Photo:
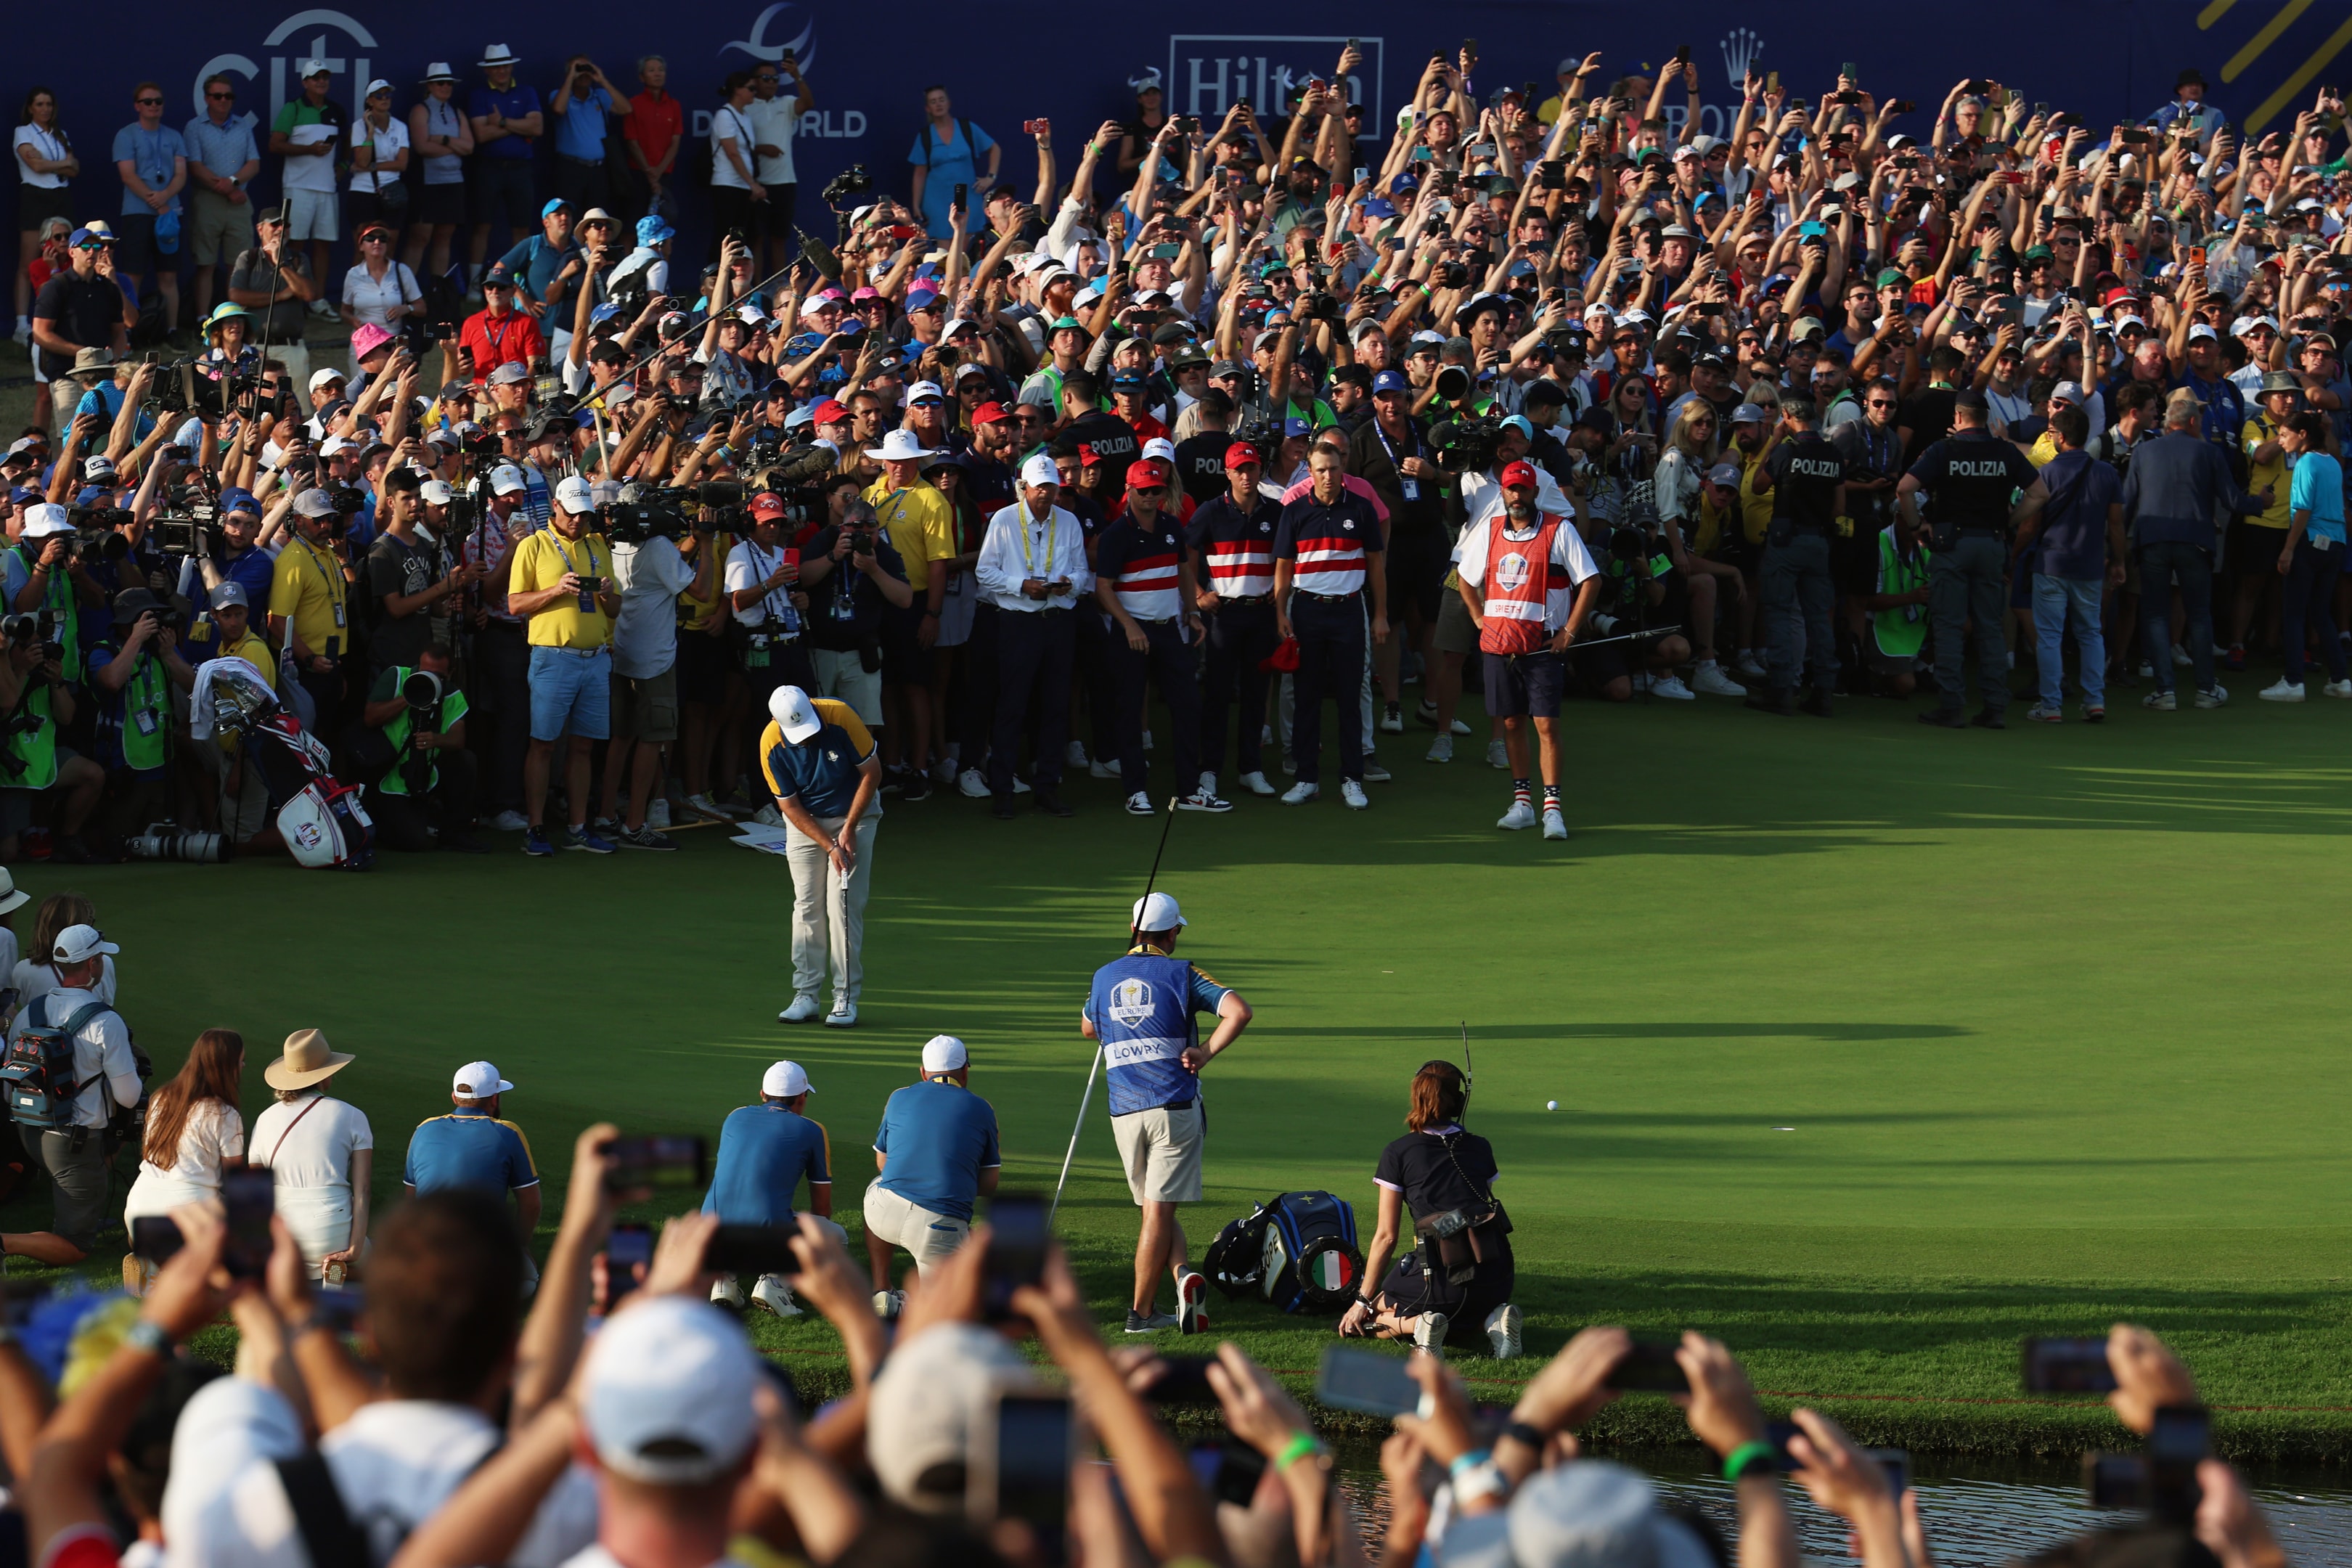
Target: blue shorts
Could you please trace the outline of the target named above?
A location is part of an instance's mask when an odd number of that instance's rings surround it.
[[[568,731],[575,738],[606,740],[610,732],[610,647],[583,650],[536,646],[530,648],[528,676],[530,711],[530,731],[532,741],[553,742]]]

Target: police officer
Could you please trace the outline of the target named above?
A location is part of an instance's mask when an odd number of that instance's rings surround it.
[[[1949,728],[2003,729],[2010,693],[2001,626],[2008,517],[2018,494],[2036,481],[2037,470],[2014,444],[1994,437],[1989,430],[1988,403],[1982,393],[1969,387],[1957,395],[1952,433],[1924,450],[1897,487],[1898,502],[1913,528],[1918,526],[1920,491],[1927,490],[1934,500],[1929,531],[1930,610],[1939,706],[1918,715],[1918,722]],[[1964,721],[1963,641],[1971,635],[1976,641],[1981,710]]]
[[[1225,760],[1227,707],[1237,707],[1237,783],[1255,795],[1267,796],[1276,793],[1263,773],[1262,743],[1268,680],[1261,664],[1279,644],[1274,607],[1274,541],[1283,508],[1259,489],[1264,463],[1255,446],[1236,440],[1226,447],[1223,458],[1226,489],[1198,507],[1185,531],[1186,548],[1205,569],[1207,580],[1196,583],[1195,605],[1207,620],[1205,667],[1202,695],[1201,789],[1213,797]]]
[[[1112,664],[1116,680],[1118,762],[1130,815],[1153,815],[1141,739],[1146,716],[1147,678],[1156,682],[1168,707],[1180,809],[1214,813],[1231,811],[1231,803],[1199,786],[1199,692],[1196,671],[1202,620],[1197,608],[1194,567],[1179,522],[1166,509],[1170,487],[1167,465],[1147,458],[1129,467],[1127,507],[1096,542],[1096,601],[1113,622]]]
[[[1173,897],[1154,891],[1135,903],[1128,952],[1097,971],[1081,1019],[1081,1034],[1101,1042],[1112,1127],[1133,1198],[1144,1214],[1134,1262],[1134,1292],[1125,1328],[1132,1335],[1175,1328],[1191,1334],[1205,1327],[1205,1279],[1187,1267],[1186,1239],[1175,1215],[1178,1204],[1200,1201],[1206,1119],[1198,1084],[1201,1069],[1236,1039],[1253,1017],[1245,1000],[1172,952],[1185,921]],[[1156,1312],[1158,1281],[1163,1266],[1174,1275],[1178,1311],[1172,1315]],[[1199,1039],[1194,1014],[1213,1013],[1219,1022],[1205,1045]]]
[[[1746,706],[1786,716],[1796,711],[1796,691],[1801,669],[1810,666],[1812,688],[1804,710],[1828,718],[1838,668],[1832,627],[1833,597],[1830,541],[1845,509],[1845,460],[1836,447],[1818,432],[1814,405],[1794,397],[1782,403],[1780,422],[1754,483],[1756,493],[1772,495],[1773,510],[1759,573],[1761,598],[1769,628],[1768,687],[1748,696]]]

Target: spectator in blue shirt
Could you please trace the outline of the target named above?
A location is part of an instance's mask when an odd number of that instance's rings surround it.
[[[793,1061],[777,1061],[763,1075],[760,1102],[731,1111],[723,1125],[710,1186],[701,1206],[723,1224],[795,1228],[794,1192],[804,1178],[809,1185],[809,1211],[824,1221],[838,1238],[844,1234],[831,1220],[832,1200],[828,1137],[823,1126],[803,1114],[811,1088],[805,1070]],[[803,1315],[782,1275],[763,1273],[751,1290],[752,1300],[784,1319]],[[710,1300],[740,1310],[744,1298],[736,1276],[721,1273],[713,1288]]]
[[[212,290],[215,268],[253,246],[254,211],[247,188],[260,168],[254,115],[236,112],[236,80],[224,72],[209,74],[202,86],[207,111],[191,118],[181,135],[188,155],[191,208],[186,227],[195,265],[195,313],[200,317],[215,303]]]
[[[114,262],[120,276],[139,281],[152,272],[161,289],[166,331],[176,331],[179,298],[177,268],[182,205],[178,195],[187,183],[188,149],[179,132],[163,124],[164,90],[154,82],[142,82],[133,91],[137,119],[116,133],[111,153],[124,188]]]
[[[904,1301],[904,1292],[890,1289],[891,1267],[897,1249],[906,1249],[924,1274],[959,1249],[970,1231],[975,1196],[996,1192],[1001,1173],[1001,1150],[996,1118],[990,1103],[968,1090],[969,1054],[961,1040],[942,1034],[927,1042],[922,1054],[923,1080],[893,1092],[886,1106],[874,1144],[878,1176],[866,1190],[863,1205],[866,1248],[876,1288],[877,1314],[893,1318]]]
[[[955,185],[968,186],[968,203],[979,201],[997,178],[1003,150],[981,129],[954,116],[947,88],[936,84],[925,89],[926,123],[912,146],[908,160],[912,169],[911,204],[921,212],[929,233],[936,238],[950,236],[950,212]],[[980,160],[986,155],[986,175],[979,174]]]
[[[469,174],[474,225],[469,242],[469,278],[478,287],[494,225],[503,219],[517,240],[528,235],[538,208],[532,173],[535,143],[547,129],[538,91],[514,79],[519,58],[502,43],[490,45],[478,63],[484,74],[484,85],[472,90],[467,109],[476,147]]]
[[[2281,681],[2258,694],[2267,701],[2304,701],[2306,623],[2311,623],[2331,678],[2322,691],[2330,698],[2352,698],[2352,679],[2347,679],[2347,655],[2337,635],[2333,605],[2347,552],[2343,470],[2339,461],[2326,451],[2329,421],[2324,412],[2306,410],[2294,414],[2278,432],[2291,464],[2288,534],[2274,568],[2284,579],[2281,638],[2285,668]],[[2249,562],[2249,570],[2260,570],[2263,563]]]
[[[535,1230],[541,1208],[540,1180],[520,1128],[499,1118],[500,1096],[515,1088],[488,1061],[475,1061],[460,1068],[453,1078],[453,1112],[421,1122],[410,1140],[404,1169],[404,1184],[410,1197],[452,1188],[473,1188],[501,1195],[511,1191],[516,1197],[520,1227],[526,1237]]]
[[[576,213],[602,204],[608,191],[605,155],[608,119],[629,116],[635,106],[616,89],[593,61],[583,54],[568,60],[563,81],[555,89],[550,104],[554,117],[555,186],[557,195],[572,204]]]

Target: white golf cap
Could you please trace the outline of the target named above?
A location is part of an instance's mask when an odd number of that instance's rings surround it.
[[[918,381],[907,389],[906,401],[909,405],[919,403],[942,401],[945,395],[938,383],[929,381]]]
[[[314,392],[324,384],[348,379],[342,371],[331,367],[324,367],[312,374],[308,382],[307,386]]]
[[[315,57],[302,61],[298,69],[299,78],[306,79],[311,76],[330,73],[331,68],[326,59]]]
[[[764,1373],[741,1329],[709,1303],[666,1296],[614,1314],[597,1335],[585,1364],[582,1419],[592,1446],[601,1464],[624,1477],[656,1485],[689,1485],[714,1479],[734,1468],[756,1439],[758,1424],[751,1398]]]
[[[1040,451],[1024,461],[1020,471],[1021,483],[1030,486],[1060,485],[1061,479],[1058,468],[1051,457]]]
[[[922,1067],[926,1074],[950,1072],[965,1068],[969,1059],[967,1048],[961,1039],[947,1035],[934,1036],[924,1047],[922,1053]]]
[[[895,429],[887,434],[880,447],[865,451],[865,457],[883,461],[914,461],[935,454],[923,447],[919,437],[911,430]]]
[[[457,493],[452,486],[444,480],[436,479],[425,481],[420,488],[419,493],[422,500],[427,503],[436,505],[447,505],[453,501]]]
[[[104,940],[96,927],[84,923],[68,927],[58,935],[53,952],[54,962],[58,963],[79,963],[95,956],[117,954],[121,950],[117,945]]]
[[[961,1513],[966,1505],[962,1477],[974,1454],[987,1442],[1002,1394],[1035,1392],[1040,1386],[1036,1373],[1003,1337],[974,1322],[940,1323],[898,1344],[869,1390],[866,1453],[883,1494],[898,1504],[929,1514]]]
[[[30,901],[28,895],[16,888],[9,872],[4,868],[0,868],[0,914],[10,912]]]
[[[312,488],[302,491],[294,499],[293,509],[296,513],[306,518],[321,519],[335,516],[336,510],[332,497],[323,489]]]
[[[44,502],[26,508],[22,535],[28,539],[44,537],[74,531],[66,509],[62,504]]]
[[[555,491],[555,501],[568,511],[574,513],[585,513],[593,510],[595,504],[593,489],[589,481],[580,475],[572,475],[561,481]]]
[[[1164,892],[1154,891],[1137,900],[1133,908],[1133,926],[1137,931],[1171,931],[1186,926],[1189,922],[1181,916],[1177,900]]]
[[[486,1059],[470,1063],[458,1069],[453,1079],[453,1093],[469,1098],[483,1099],[514,1089],[515,1085],[503,1079],[494,1065]]]
[[[1164,437],[1150,438],[1143,443],[1140,455],[1145,458],[1155,458],[1173,463],[1175,459],[1175,447],[1172,441]]]
[[[782,1099],[790,1099],[813,1091],[806,1071],[798,1064],[786,1059],[772,1064],[764,1072],[761,1082],[762,1095]]]
[[[491,471],[489,478],[492,492],[500,495],[519,493],[528,490],[528,482],[520,470],[510,465],[501,465]]]
[[[774,689],[768,700],[769,710],[788,742],[798,743],[816,734],[823,726],[806,692],[798,687],[784,686]]]

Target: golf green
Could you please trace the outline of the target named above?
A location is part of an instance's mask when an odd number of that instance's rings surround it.
[[[1426,730],[1381,739],[1395,777],[1363,814],[1246,798],[1229,816],[1179,816],[1159,878],[1192,921],[1181,952],[1251,999],[1258,1020],[1209,1074],[1208,1199],[1187,1217],[1195,1252],[1254,1199],[1293,1187],[1336,1191],[1370,1230],[1374,1156],[1400,1130],[1412,1070],[1470,1036],[1477,1076],[1469,1121],[1498,1152],[1533,1353],[1595,1321],[1721,1334],[1775,1394],[1817,1396],[1869,1436],[1924,1448],[2066,1448],[2119,1432],[2098,1409],[2019,1395],[2017,1338],[2146,1321],[2189,1355],[2233,1451],[2328,1458],[2352,1451],[2341,951],[2329,889],[2346,874],[2352,704],[2150,714],[2129,703],[2105,725],[1950,733],[1914,725],[1908,705],[1851,700],[1835,721],[1770,719],[1709,700],[1569,712],[1569,843],[1495,830],[1508,788],[1469,739],[1451,766],[1423,765]],[[852,1215],[878,1109],[933,1032],[961,1035],[1003,1125],[1009,1186],[1052,1187],[1090,1062],[1076,1020],[1092,968],[1118,951],[1162,823],[1125,816],[1113,784],[1079,783],[1076,819],[1002,822],[952,794],[889,809],[878,841],[861,1023],[849,1033],[774,1022],[790,992],[786,867],[701,829],[677,856],[558,857],[385,857],[370,876],[299,873],[285,864],[17,868],[29,891],[86,890],[121,945],[123,1009],[167,1073],[202,1026],[234,1026],[248,1039],[247,1118],[266,1103],[257,1067],[288,1030],[314,1024],[360,1059],[338,1083],[377,1129],[379,1205],[392,1200],[410,1127],[444,1106],[452,1069],[486,1055],[520,1086],[505,1103],[554,1179],[583,1123],[712,1133],[779,1056],[808,1068]],[[1107,1324],[1120,1309],[1134,1223],[1097,1089],[1059,1222]],[[1215,1324],[1285,1371],[1310,1373],[1328,1327],[1219,1301]],[[761,1339],[820,1373],[830,1331],[760,1318]],[[1640,1399],[1612,1408],[1603,1427],[1626,1437],[1670,1435],[1673,1408]],[[44,1222],[37,1187],[0,1210],[8,1229]],[[1538,1364],[1465,1362],[1483,1387]]]

